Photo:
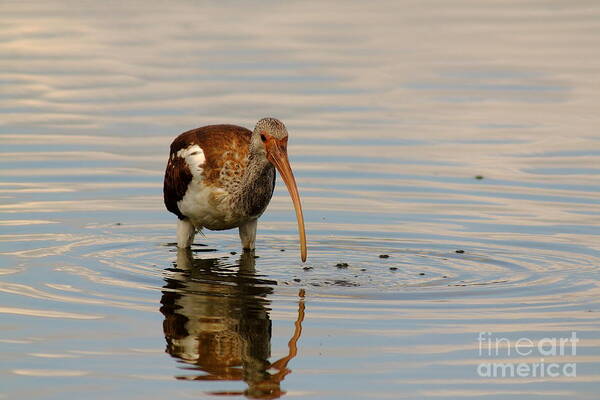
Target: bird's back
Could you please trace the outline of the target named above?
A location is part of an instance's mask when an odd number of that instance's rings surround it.
[[[210,125],[185,132],[179,135],[171,144],[169,159],[165,173],[163,190],[165,207],[181,219],[185,217],[179,209],[177,203],[182,200],[192,180],[206,187],[220,188],[232,192],[239,186],[248,162],[249,148],[252,132],[245,128],[233,125]]]

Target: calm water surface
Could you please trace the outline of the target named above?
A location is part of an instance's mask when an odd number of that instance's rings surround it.
[[[596,398],[600,387],[600,94],[600,4],[594,1],[456,1],[296,2],[1,2],[0,40],[0,399],[210,398],[221,394],[236,397],[471,399]],[[259,224],[258,259],[241,254],[236,231],[207,232],[188,253],[173,248],[175,219],[162,205],[162,175],[171,139],[180,132],[206,124],[226,122],[252,127],[259,118],[270,114],[284,120],[290,132],[290,154],[304,202],[309,242],[309,262],[299,261],[295,218],[285,188],[279,182],[273,201]],[[559,376],[481,376],[482,363],[541,363],[559,363]],[[569,346],[564,353],[517,355],[512,345],[521,337],[535,344],[546,338],[567,338],[576,332],[576,354]],[[498,354],[480,353],[478,337],[504,338]],[[562,372],[566,363],[576,365],[576,377]]]

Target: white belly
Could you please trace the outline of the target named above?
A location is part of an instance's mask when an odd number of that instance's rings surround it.
[[[212,230],[221,230],[234,228],[245,222],[243,217],[235,211],[232,202],[231,194],[224,189],[203,185],[201,180],[194,178],[190,183],[184,197],[177,204],[181,213],[190,219],[196,229],[206,228]]]

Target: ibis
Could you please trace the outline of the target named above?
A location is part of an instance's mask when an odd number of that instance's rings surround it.
[[[165,173],[163,190],[165,207],[178,217],[177,226],[177,247],[186,249],[190,247],[197,232],[203,229],[214,230],[225,230],[238,227],[243,250],[255,250],[257,221],[269,204],[274,190],[277,169],[287,188],[295,209],[298,225],[301,258],[304,263],[307,256],[306,237],[300,196],[287,154],[288,133],[284,124],[276,118],[263,118],[257,122],[253,131],[234,125],[210,125],[188,131],[181,134],[172,142]]]

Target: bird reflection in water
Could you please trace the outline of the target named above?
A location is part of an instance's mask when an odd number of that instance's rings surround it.
[[[176,377],[182,380],[215,381],[244,381],[249,387],[244,391],[212,392],[217,395],[244,395],[250,398],[274,399],[286,394],[280,387],[281,382],[290,371],[286,366],[297,353],[297,342],[300,338],[304,316],[304,290],[299,291],[299,306],[294,332],[288,344],[288,355],[272,363],[267,360],[270,356],[271,325],[268,295],[272,293],[275,281],[258,278],[255,273],[255,258],[252,252],[243,252],[237,269],[226,263],[226,258],[195,259],[189,249],[178,249],[176,268],[172,269],[164,287],[160,310],[164,316],[163,328],[167,345],[166,350],[169,354],[187,364],[184,369],[202,373]]]

